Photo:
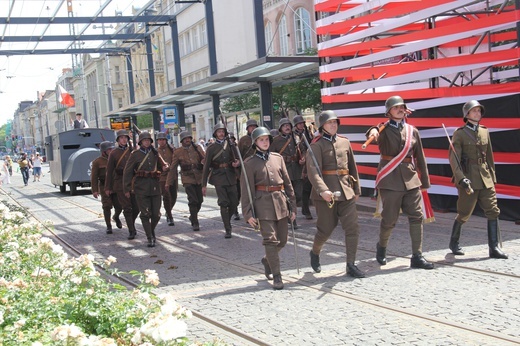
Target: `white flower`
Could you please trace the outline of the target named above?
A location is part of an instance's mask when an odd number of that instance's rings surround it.
[[[94,290],[92,289],[87,289],[85,293],[89,296],[94,294]]]
[[[50,277],[51,275],[50,271],[44,268],[36,268],[31,275],[33,277]]]
[[[33,346],[42,346],[44,345],[40,342],[36,341],[37,342],[34,342],[30,345]]]
[[[26,320],[25,319],[22,319],[18,320],[18,321],[14,323],[14,327],[17,329],[18,329],[24,326],[26,322]]]
[[[51,334],[51,336],[52,340],[57,341],[64,341],[70,339],[68,338],[77,339],[84,338],[85,334],[76,326],[74,324],[70,325],[65,325],[59,326],[55,328]]]
[[[0,325],[4,322],[3,313],[4,312],[0,310]]]
[[[151,284],[155,286],[159,285],[160,281],[159,282],[159,277],[155,270],[152,270],[148,269],[144,271],[145,277],[145,283],[147,283]]]

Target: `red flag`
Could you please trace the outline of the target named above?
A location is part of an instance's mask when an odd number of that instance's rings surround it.
[[[59,102],[64,105],[68,107],[71,107],[75,105],[75,102],[72,96],[60,85],[58,85],[59,89]]]

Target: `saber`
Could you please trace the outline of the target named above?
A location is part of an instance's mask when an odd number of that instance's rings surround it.
[[[303,136],[304,140],[304,142],[309,152],[313,163],[321,179],[323,180],[323,176],[319,166],[317,160],[311,147],[306,136]],[[328,207],[331,208],[333,207],[334,203],[334,196],[333,194],[331,201],[332,202],[327,202]]]
[[[451,149],[454,154],[456,161],[460,170],[463,172],[463,171],[460,160],[454,147],[450,137],[444,124],[443,122],[442,124],[443,128],[445,132]],[[468,186],[465,190],[468,195],[470,195],[474,193],[474,191],[469,183]]]

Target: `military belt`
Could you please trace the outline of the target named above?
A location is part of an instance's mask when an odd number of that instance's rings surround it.
[[[394,156],[385,155],[381,155],[381,159],[383,160],[390,161],[395,158],[394,157]],[[412,158],[410,157],[405,157],[402,161],[402,162],[407,163],[412,163]]]
[[[347,169],[340,169],[336,170],[323,170],[322,173],[324,175],[347,175],[349,174],[349,170]]]
[[[284,162],[289,163],[298,161],[297,160],[297,155],[292,155],[294,156],[283,156]]]
[[[280,191],[284,190],[284,186],[282,185],[273,186],[261,185],[255,185],[255,190],[260,191],[271,192],[276,191]]]
[[[230,166],[229,163],[220,163],[222,164],[216,163],[212,163],[211,166],[216,169],[222,168],[226,168]]]
[[[161,174],[161,171],[151,171],[139,170],[135,172],[135,174],[137,177],[150,178],[160,178]]]
[[[483,158],[477,158],[479,159],[474,160],[476,159],[468,159],[467,163],[468,162],[470,164],[474,164],[481,165],[487,161]]]

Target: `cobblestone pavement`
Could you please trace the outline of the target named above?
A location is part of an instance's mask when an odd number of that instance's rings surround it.
[[[52,185],[48,174],[41,180],[24,187],[19,174],[12,177],[13,184],[1,186],[0,200],[11,198],[27,208],[39,220],[52,220],[57,234],[80,250],[101,258],[111,255],[118,259],[117,267],[124,271],[133,270],[156,269],[161,279],[160,290],[175,292],[180,303],[196,312],[271,345],[510,345],[520,343],[520,228],[512,222],[501,221],[503,248],[511,257],[507,260],[488,259],[486,219],[474,216],[463,228],[461,242],[467,255],[454,257],[447,248],[455,213],[436,213],[436,222],[425,225],[423,251],[426,258],[437,263],[432,271],[409,269],[410,243],[407,220],[401,216],[388,245],[388,265],[380,267],[374,258],[380,222],[371,215],[375,202],[366,196],[358,200],[361,231],[357,266],[368,274],[366,279],[355,279],[345,276],[345,251],[343,231],[337,228],[321,254],[322,272],[316,275],[309,266],[309,254],[315,230],[313,220],[298,219],[301,228],[296,231],[299,275],[297,269],[293,237],[281,253],[284,290],[274,291],[263,275],[261,237],[242,221],[234,221],[233,238],[225,240],[215,196],[206,197],[201,213],[201,232],[193,232],[188,221],[188,208],[185,194],[181,190],[174,211],[175,227],[168,226],[163,218],[157,229],[158,247],[147,249],[144,233],[140,232],[136,240],[128,242],[126,229],[117,230],[111,235],[105,234],[100,202],[92,197],[87,189],[79,189],[77,197],[61,193]],[[218,338],[232,345],[243,345],[249,342],[195,317],[187,322],[191,340],[206,341]]]

